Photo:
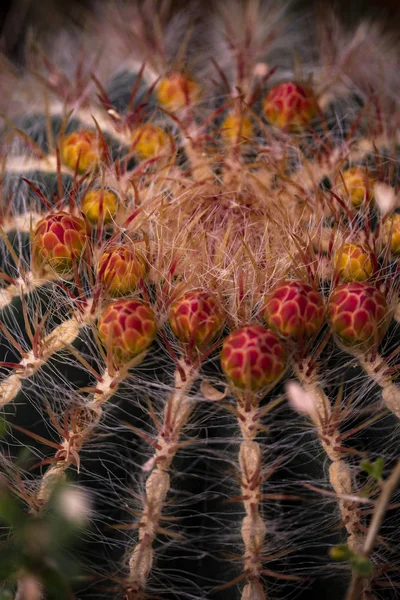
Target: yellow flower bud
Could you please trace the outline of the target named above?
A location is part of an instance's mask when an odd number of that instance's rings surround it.
[[[81,205],[82,212],[84,213],[91,224],[96,225],[102,214],[102,220],[104,224],[110,223],[113,220],[117,213],[118,207],[118,198],[114,192],[107,190],[95,189],[97,190],[92,190],[85,194],[82,200]]]
[[[370,253],[361,246],[357,244],[346,244],[336,252],[334,259],[334,265],[336,270],[344,281],[365,281],[372,275],[373,269]]]
[[[104,157],[104,149],[98,133],[90,130],[80,130],[70,134],[61,140],[61,158],[63,163],[75,171],[79,159],[78,173],[82,174],[91,169],[96,169]]]
[[[169,139],[168,136],[163,129],[151,123],[147,123],[135,129],[132,135],[133,151],[137,154],[140,159],[149,159],[160,154],[169,143]]]
[[[199,99],[201,95],[201,90],[198,84],[191,78],[180,73],[173,73],[168,77],[161,79],[158,85],[156,94],[158,102],[161,106],[170,111],[177,111],[191,104]]]
[[[400,255],[400,213],[395,213],[386,220],[384,227],[384,240],[386,245],[390,243],[390,247],[392,254],[396,255]]]
[[[253,135],[253,128],[252,121],[247,116],[234,113],[228,116],[227,116],[222,125],[221,134],[222,139],[227,143],[234,143],[249,140]]]
[[[368,191],[370,198],[373,195],[374,179],[370,176],[365,168],[361,166],[355,166],[348,169],[343,172],[343,179],[339,176],[337,180],[337,185],[336,189],[340,196],[345,199],[349,197],[351,204],[357,208],[361,206],[365,199]]]

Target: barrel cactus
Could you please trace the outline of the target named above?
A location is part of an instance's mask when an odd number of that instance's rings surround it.
[[[1,598],[21,600],[48,598],[271,600],[284,598],[391,599],[398,597],[400,558],[400,383],[399,379],[400,181],[398,48],[382,28],[369,20],[349,28],[327,10],[317,17],[277,2],[219,2],[209,14],[194,4],[172,14],[164,3],[105,4],[79,24],[69,23],[26,53],[25,64],[5,66],[1,113],[0,328],[0,442]]]

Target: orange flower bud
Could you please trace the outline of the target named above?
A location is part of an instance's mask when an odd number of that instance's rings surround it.
[[[112,296],[121,296],[130,294],[135,291],[139,282],[146,274],[147,266],[144,256],[140,252],[136,252],[132,247],[121,246],[113,247],[104,252],[100,258],[98,269],[99,275],[108,293]]]
[[[98,322],[98,328],[100,339],[111,353],[116,366],[120,367],[147,350],[151,344],[156,334],[156,325],[154,313],[150,305],[137,300],[121,299],[108,306],[102,314]]]
[[[73,216],[63,211],[61,211],[45,217],[38,222],[32,236],[32,250],[34,263],[38,266],[49,265],[59,274],[67,274],[73,271],[73,263],[79,260],[82,254],[90,232],[84,220],[76,216]]]

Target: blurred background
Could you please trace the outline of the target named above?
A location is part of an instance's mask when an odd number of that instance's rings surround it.
[[[56,31],[58,27],[65,26],[66,20],[70,20],[77,25],[83,25],[87,14],[97,9],[108,0],[55,0],[2,0],[0,8],[0,48],[8,57],[16,63],[23,63],[24,57],[24,41],[28,32],[31,27],[37,32]],[[398,0],[336,0],[328,4],[334,6],[345,21],[353,22],[368,15],[371,19],[377,19],[390,29],[400,33],[400,9]],[[327,4],[322,0],[298,0],[292,4],[308,7],[312,10]],[[169,8],[171,14],[189,4],[188,0],[169,0]],[[197,4],[201,7],[201,11],[211,11],[213,6],[217,5],[217,0],[198,0]],[[125,3],[138,4],[142,0],[125,0]]]

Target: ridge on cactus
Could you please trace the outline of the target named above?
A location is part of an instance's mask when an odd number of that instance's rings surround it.
[[[97,225],[100,220],[105,224],[112,222],[116,215],[118,210],[119,203],[117,195],[111,190],[94,189],[86,193],[82,199],[81,206],[82,211],[92,225]]]
[[[156,334],[157,330],[154,313],[149,304],[136,300],[122,299],[114,302],[107,307],[100,316],[98,323],[98,330],[100,339],[113,358],[117,368],[122,366],[148,349],[152,342]]]
[[[77,169],[78,173],[82,174],[89,170],[96,169],[104,158],[104,149],[98,133],[90,130],[85,130],[81,129],[66,136],[61,141],[61,156],[63,163],[74,171]]]
[[[287,352],[276,334],[260,325],[248,325],[234,331],[224,340],[220,358],[223,371],[230,382],[240,390],[248,390],[254,392],[258,392],[279,380],[286,368]]]
[[[365,282],[351,282],[340,285],[334,289],[329,298],[327,313],[329,322],[333,332],[337,335],[341,342],[347,346],[366,351],[378,345],[386,332],[391,319],[391,315],[384,294],[372,285]]]
[[[98,266],[98,271],[100,279],[104,285],[106,292],[112,296],[123,296],[133,293],[136,289],[140,281],[145,275],[147,270],[147,266],[145,258],[139,251],[135,251],[133,246],[123,245],[116,245],[109,248],[101,255]]]
[[[301,280],[292,280],[288,279],[277,283],[270,291],[265,299],[263,310],[263,314],[268,327],[284,336],[297,340],[303,338],[308,338],[318,333],[323,323],[325,309],[323,299],[316,289],[309,284]]]
[[[166,132],[160,127],[151,123],[146,123],[136,128],[135,128],[132,134],[132,146],[134,153],[138,155],[142,159],[148,159],[156,156],[167,148],[169,143],[169,138]]]
[[[33,261],[35,266],[40,268],[48,264],[57,274],[66,275],[72,272],[74,263],[77,263],[82,255],[85,247],[87,243],[90,232],[87,225],[84,220],[79,217],[71,215],[64,211],[60,211],[43,218],[37,224],[32,235]]]
[[[201,89],[197,82],[186,74],[175,72],[170,75],[160,80],[156,90],[157,99],[161,107],[173,112],[178,111],[199,100],[201,96]]]
[[[335,269],[342,280],[350,282],[351,281],[365,281],[371,277],[373,272],[373,266],[370,252],[358,244],[351,243],[349,244],[345,244],[335,253],[334,260]]]
[[[278,128],[293,131],[306,126],[318,115],[318,107],[316,98],[314,93],[310,87],[293,81],[289,81],[277,85],[271,89],[264,100],[263,107],[266,117],[271,124]]]
[[[192,344],[199,349],[203,349],[213,342],[223,329],[225,320],[225,315],[222,306],[216,297],[212,294],[206,291],[199,289],[195,289],[187,292],[175,301],[171,307],[169,317],[170,326],[175,336],[184,344]]]

